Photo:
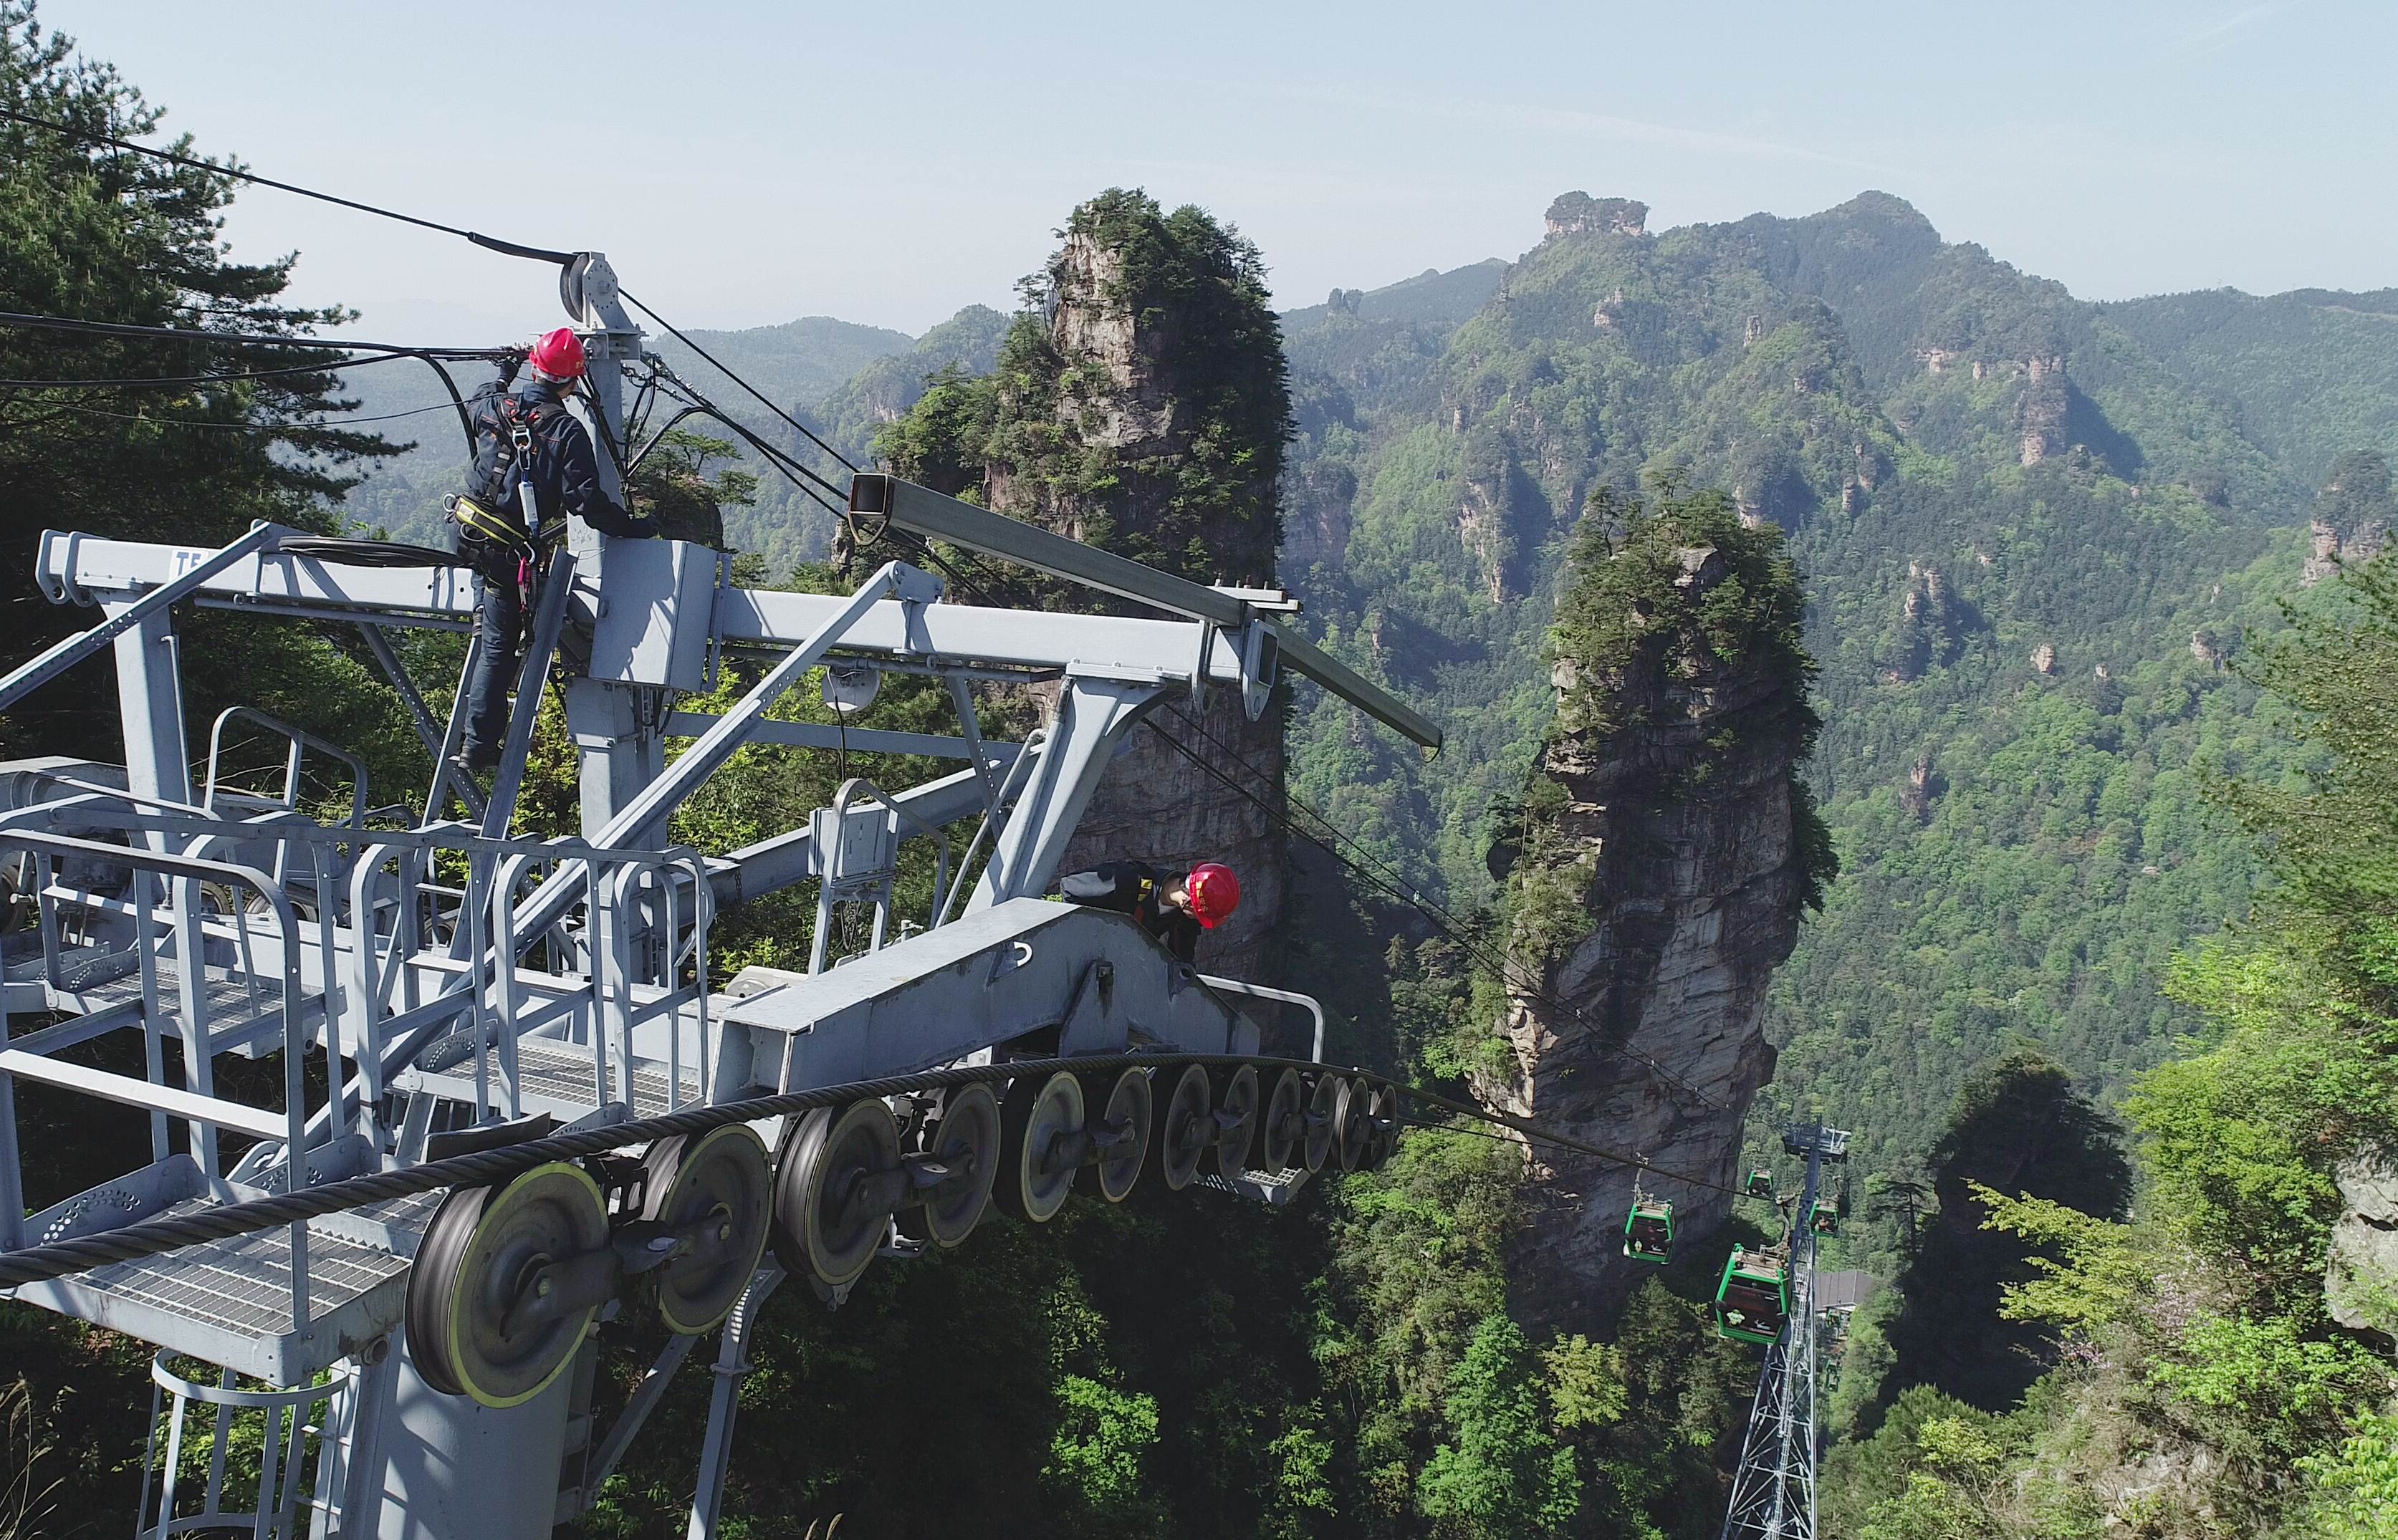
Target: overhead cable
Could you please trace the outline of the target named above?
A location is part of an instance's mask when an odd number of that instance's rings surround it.
[[[260,422],[200,420],[113,411],[73,402],[34,402],[37,408],[128,422],[197,428],[284,434],[339,432],[357,424],[391,421],[452,409],[446,402],[392,413],[344,419],[337,422]]]
[[[270,369],[203,375],[162,377],[121,377],[81,379],[0,379],[0,389],[85,389],[188,388],[301,375],[344,371],[373,365],[409,360],[412,354],[390,353]]]
[[[172,164],[220,175],[455,236],[503,254],[566,265],[580,254],[533,247],[270,178],[236,167],[180,154],[7,108],[0,108],[0,118],[109,146]],[[842,452],[777,405],[679,328],[628,291],[619,289],[622,298],[853,474],[858,468]],[[817,480],[829,488],[833,485],[818,475]]]
[[[77,126],[0,106],[0,119],[127,151],[174,165],[263,186],[459,237],[504,254],[563,264],[573,261],[574,254],[525,246],[472,231],[259,175],[235,166],[220,164],[113,137]]]
[[[218,345],[355,350],[417,358],[432,368],[444,384],[472,455],[476,444],[465,402],[443,361],[478,361],[497,358],[504,350],[490,348],[438,348],[304,336],[217,331],[197,328],[160,327],[0,311],[0,326],[75,332],[97,335],[155,338]],[[343,367],[340,360],[328,367]]]
[[[748,395],[854,474],[858,468],[836,449],[779,407],[695,341],[626,290],[619,289],[624,300],[732,381]],[[818,477],[829,488],[834,484]]]
[[[353,350],[461,361],[494,358],[505,350],[491,347],[470,348],[435,347],[308,336],[213,330],[202,328],[156,326],[97,321],[25,313],[0,312],[0,326],[74,331],[96,334],[166,339],[218,345],[258,346]]]

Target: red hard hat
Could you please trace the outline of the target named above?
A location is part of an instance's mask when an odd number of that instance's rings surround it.
[[[1204,863],[1194,866],[1189,874],[1186,886],[1192,914],[1205,928],[1213,929],[1231,917],[1240,903],[1240,884],[1233,869],[1219,864]]]
[[[570,328],[560,328],[539,337],[529,352],[529,361],[536,370],[555,378],[573,378],[583,376],[586,368],[585,349],[579,336]]]

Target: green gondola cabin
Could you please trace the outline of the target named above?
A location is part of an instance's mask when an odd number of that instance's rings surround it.
[[[1837,1236],[1839,1232],[1839,1222],[1838,1209],[1827,1206],[1819,1200],[1810,1207],[1809,1225],[1813,1233],[1823,1236]]]
[[[1718,1332],[1725,1338],[1770,1346],[1781,1336],[1789,1310],[1786,1265],[1781,1257],[1772,1253],[1735,1247],[1725,1266],[1713,1308]]]
[[[1673,1204],[1669,1201],[1637,1198],[1627,1216],[1624,1230],[1623,1252],[1629,1258],[1661,1265],[1670,1261],[1673,1242]]]
[[[1770,1170],[1759,1168],[1751,1171],[1746,1177],[1744,1194],[1748,1197],[1771,1200],[1774,1195],[1773,1183]]]

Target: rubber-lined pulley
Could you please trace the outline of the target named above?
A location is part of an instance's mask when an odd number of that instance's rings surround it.
[[[703,1231],[694,1247],[656,1271],[660,1318],[670,1332],[689,1336],[711,1330],[729,1315],[757,1267],[769,1239],[775,1183],[763,1140],[745,1123],[656,1141],[646,1153],[643,1217],[680,1232],[696,1225]]]
[[[1395,1151],[1399,1134],[1399,1098],[1396,1090],[1387,1085],[1376,1084],[1370,1090],[1367,1104],[1370,1132],[1364,1158],[1364,1169],[1377,1171],[1383,1168]]]
[[[1286,1068],[1277,1075],[1267,1096],[1260,1123],[1257,1169],[1273,1177],[1294,1169],[1297,1153],[1306,1135],[1304,1093],[1300,1074],[1295,1068]]]
[[[1003,1132],[1000,1103],[988,1084],[970,1084],[947,1091],[939,1118],[929,1121],[920,1137],[919,1153],[936,1166],[931,1185],[922,1188],[922,1204],[902,1209],[897,1216],[902,1234],[943,1248],[955,1247],[973,1232],[988,1208],[1002,1163]]]
[[[1335,1116],[1333,1155],[1340,1170],[1345,1172],[1360,1170],[1367,1158],[1372,1133],[1369,1082],[1361,1078],[1341,1078]]]
[[[1156,1109],[1152,1125],[1152,1159],[1167,1191],[1181,1191],[1197,1177],[1203,1157],[1214,1143],[1217,1132],[1213,1118],[1214,1098],[1207,1073],[1203,1065],[1191,1065],[1173,1074],[1172,1086]]]
[[[1002,1104],[1002,1168],[993,1197],[1004,1213],[1032,1223],[1045,1223],[1058,1212],[1072,1189],[1084,1149],[1084,1101],[1080,1079],[1069,1071],[1058,1071],[1040,1080],[1013,1080]]]
[[[1228,1180],[1241,1177],[1247,1170],[1260,1119],[1261,1094],[1260,1079],[1254,1065],[1243,1065],[1223,1077],[1219,1092],[1216,1120],[1219,1131],[1215,1148],[1215,1166],[1219,1174]]]
[[[519,1405],[543,1393],[570,1363],[599,1309],[598,1303],[564,1312],[529,1309],[540,1270],[608,1247],[609,1228],[605,1202],[597,1183],[577,1165],[557,1161],[528,1170],[503,1186],[454,1188],[437,1212],[413,1259],[406,1305],[407,1337],[417,1372],[431,1387],[497,1410]]]
[[[1133,1192],[1144,1166],[1152,1138],[1152,1095],[1149,1071],[1135,1065],[1123,1070],[1111,1079],[1084,1085],[1085,1104],[1098,1109],[1088,1130],[1094,1147],[1093,1158],[1082,1168],[1078,1183],[1081,1189],[1110,1203],[1121,1203]]]
[[[879,1099],[866,1099],[841,1108],[818,1108],[800,1117],[788,1135],[775,1186],[774,1244],[777,1259],[792,1273],[812,1278],[828,1289],[844,1289],[860,1276],[883,1244],[900,1189],[900,1157],[896,1127],[888,1106]]]
[[[1334,1153],[1338,1134],[1340,1103],[1345,1079],[1336,1074],[1319,1073],[1314,1077],[1306,1108],[1306,1131],[1301,1151],[1304,1165],[1311,1173],[1321,1172]]]

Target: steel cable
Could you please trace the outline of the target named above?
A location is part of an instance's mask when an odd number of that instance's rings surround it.
[[[1534,1122],[1407,1085],[1377,1072],[1274,1057],[1190,1053],[1130,1053],[938,1069],[698,1107],[571,1133],[558,1134],[193,1212],[142,1221],[101,1233],[0,1253],[0,1288],[12,1288],[450,1187],[494,1185],[542,1164],[593,1156],[657,1139],[914,1091],[1047,1076],[1061,1071],[1098,1073],[1133,1067],[1169,1068],[1191,1065],[1336,1073],[1378,1083],[1425,1105],[1513,1131],[1531,1139],[1697,1187],[1740,1197],[1737,1189],[1543,1128]]]
[[[443,383],[466,440],[470,457],[475,451],[474,432],[465,401],[443,361],[497,360],[505,350],[415,347],[368,341],[285,335],[213,331],[196,328],[157,327],[127,323],[113,323],[0,311],[0,326],[72,331],[96,335],[159,338],[222,345],[359,350],[418,359],[433,368]],[[344,360],[328,367],[340,368]]]
[[[626,302],[652,320],[733,382],[752,397],[851,472],[858,468],[836,449],[779,407],[653,310],[626,290],[619,289],[620,294]],[[817,477],[826,487],[838,490],[830,481]]]

